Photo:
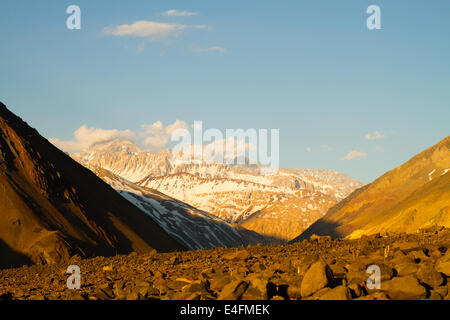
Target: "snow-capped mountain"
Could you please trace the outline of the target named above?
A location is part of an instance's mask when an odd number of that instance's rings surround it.
[[[138,186],[102,168],[89,166],[89,168],[100,178],[107,183],[121,195],[147,214],[156,222],[172,237],[178,241],[187,248],[192,250],[201,249],[208,249],[218,247],[234,247],[249,244],[234,227],[222,219],[203,211],[197,209],[187,204],[167,196],[157,191],[143,187]]]
[[[363,184],[350,178],[344,174],[329,170],[305,169],[281,169],[273,174],[260,175],[260,167],[255,165],[229,165],[212,163],[192,164],[179,163],[173,159],[171,151],[166,150],[156,153],[142,151],[130,142],[115,140],[110,142],[94,145],[85,150],[73,155],[74,159],[87,166],[101,167],[139,186],[156,190],[166,195],[186,203],[198,209],[219,217],[230,223],[238,223],[260,234],[282,240],[289,240],[298,235],[316,220],[324,215],[328,209]]]

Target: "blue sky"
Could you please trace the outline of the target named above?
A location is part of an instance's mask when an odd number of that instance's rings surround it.
[[[1,0],[0,5],[0,100],[49,139],[73,140],[73,133],[83,125],[99,129],[140,131],[142,125],[161,121],[165,127],[179,120],[188,124],[201,119],[205,128],[245,128],[280,129],[280,162],[282,167],[326,168],[344,172],[367,183],[450,134],[450,1],[440,1],[317,1],[41,1]],[[168,31],[163,35],[142,37],[111,34],[120,25],[131,25],[137,21],[158,22],[160,26],[178,28],[177,32]],[[368,30],[366,8],[373,3],[381,7],[381,30]],[[66,9],[71,3],[81,7],[81,30],[68,30]],[[162,14],[171,9],[196,13],[191,15],[171,16]],[[342,161],[352,150],[366,156]],[[381,139],[367,139],[366,134],[377,136]]]

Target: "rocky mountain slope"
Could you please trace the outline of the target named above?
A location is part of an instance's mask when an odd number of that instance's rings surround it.
[[[158,253],[122,255],[109,258],[72,259],[71,263],[79,266],[81,271],[81,290],[71,290],[67,288],[67,265],[42,266],[5,270],[0,270],[0,299],[11,300],[59,300],[63,299],[86,300],[259,300],[421,300],[450,300],[450,229],[430,229],[413,235],[395,234],[387,237],[375,236],[362,238],[358,240],[332,240],[328,238],[316,238],[289,245],[265,246],[253,246],[237,249],[220,249],[189,251],[178,253]],[[374,265],[380,268],[380,288],[372,287],[373,281],[367,282],[369,275],[367,268]],[[168,318],[177,318],[178,308],[167,309]]]
[[[414,232],[418,229],[434,225],[450,227],[450,136],[417,155],[404,164],[388,172],[370,184],[356,191],[334,207],[330,209],[324,217],[316,222],[301,235],[299,239],[307,238],[313,234],[355,238],[365,234],[394,231]]]
[[[154,248],[160,251],[182,250],[183,246],[173,239],[149,217],[116,192],[92,173],[55,147],[0,103],[0,267],[7,267],[29,263],[53,263],[76,254],[83,256],[102,255],[110,255],[135,251],[143,253]]]
[[[261,175],[259,166],[241,165],[225,165],[212,163],[192,164],[183,164],[173,160],[170,151],[164,150],[157,154],[141,151],[130,142],[114,140],[109,142],[96,144],[85,150],[73,155],[74,159],[85,165],[102,167],[125,179],[129,180],[141,186],[157,190],[169,196],[224,219],[230,223],[239,224],[262,235],[283,241],[289,240],[298,235],[313,222],[324,215],[328,208],[363,184],[350,178],[343,174],[328,170],[298,169],[281,169],[275,174]]]
[[[171,236],[190,250],[203,249],[209,249],[219,247],[237,247],[255,242],[239,232],[231,225],[222,219],[203,211],[197,209],[187,204],[175,199],[169,197],[155,190],[144,187],[138,186],[104,169],[91,167],[90,169],[99,177],[111,186],[120,194],[150,216],[156,222]],[[264,239],[261,236],[258,240],[264,243]]]

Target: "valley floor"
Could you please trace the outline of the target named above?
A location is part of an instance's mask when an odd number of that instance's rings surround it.
[[[450,299],[450,229],[440,229],[411,235],[401,234],[384,237],[378,236],[364,237],[358,240],[333,240],[323,237],[293,244],[270,246],[259,245],[242,248],[202,250],[161,254],[154,252],[143,255],[134,254],[111,257],[99,257],[83,260],[75,257],[68,263],[61,265],[24,267],[16,269],[0,270],[0,299],[39,300],[83,299],[96,300],[122,300],[155,299],[174,300],[197,299],[224,299],[228,300],[245,299],[391,299]],[[67,269],[68,265],[78,265],[81,270],[81,290],[71,290],[67,288]],[[366,279],[371,275],[366,271],[369,265],[377,265],[380,269],[380,289],[369,289]]]

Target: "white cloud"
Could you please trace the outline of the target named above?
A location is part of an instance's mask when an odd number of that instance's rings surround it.
[[[216,52],[225,54],[227,50],[225,48],[217,46],[213,46],[205,49],[199,48],[191,48],[191,51],[194,52],[199,53],[203,53]]]
[[[87,148],[91,145],[97,143],[110,141],[116,139],[135,141],[135,135],[132,131],[128,130],[119,130],[115,129],[111,130],[100,129],[84,125],[77,129],[74,133],[74,140],[64,141],[56,138],[48,140],[62,150],[70,153],[78,151]]]
[[[177,119],[174,123],[170,124],[165,127],[161,121],[158,121],[150,125],[146,124],[142,126],[142,130],[136,133],[130,130],[119,130],[115,129],[109,130],[91,127],[83,125],[73,133],[74,139],[64,141],[57,138],[49,139],[50,142],[65,152],[72,153],[89,148],[93,144],[111,141],[116,139],[130,141],[136,144],[143,149],[151,151],[157,151],[165,147],[174,131],[181,128],[186,129],[188,125],[184,122]]]
[[[221,163],[228,162],[233,163],[237,161],[250,161],[250,163],[255,164],[258,162],[258,150],[256,145],[249,143],[244,140],[233,137],[229,137],[225,139],[223,138],[204,144],[194,144],[190,143],[178,145],[177,147],[172,150],[175,163]]]
[[[355,150],[350,152],[344,157],[340,159],[343,160],[347,160],[360,159],[365,157],[368,155],[364,152],[358,151]]]
[[[312,150],[312,148],[308,147],[306,149],[307,152],[311,152]]]
[[[125,24],[113,27],[107,27],[102,30],[103,33],[107,35],[120,36],[131,36],[151,39],[152,40],[157,40],[165,38],[172,36],[177,36],[183,31],[187,29],[208,29],[209,27],[205,25],[187,25],[175,23],[167,23],[151,21],[137,21],[131,24]]]
[[[367,133],[365,136],[366,139],[369,140],[374,140],[383,139],[385,136],[378,131],[374,131],[373,133]]]
[[[162,122],[158,121],[151,125],[143,125],[142,128],[143,131],[139,134],[142,139],[142,145],[147,149],[153,150],[156,149],[163,148],[169,141],[173,132],[179,129],[187,129],[188,127],[186,123],[177,119],[174,123],[164,127]]]
[[[195,16],[199,14],[195,12],[186,11],[182,11],[174,9],[172,9],[164,12],[163,15],[172,17],[189,16]]]

